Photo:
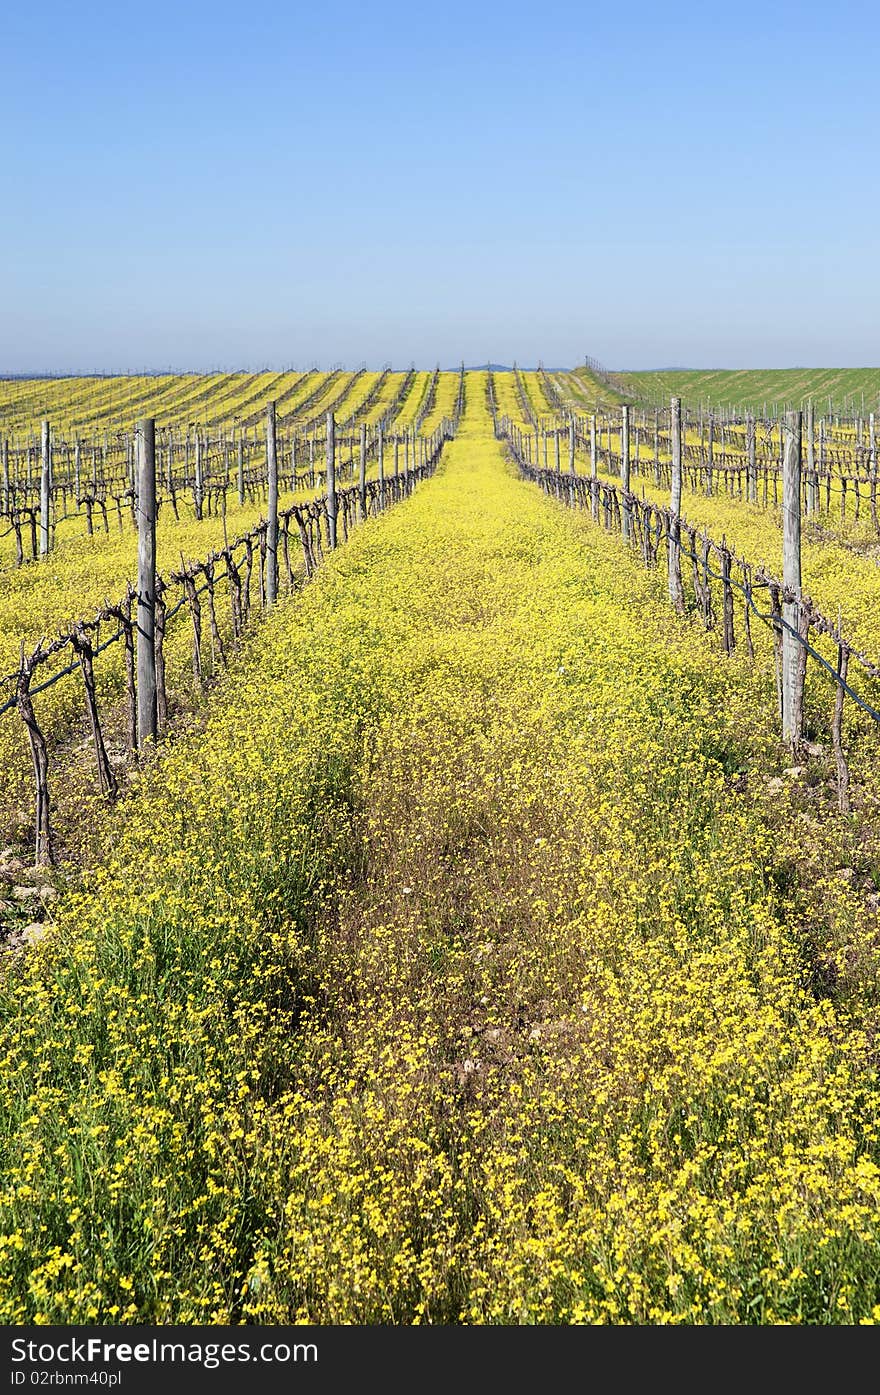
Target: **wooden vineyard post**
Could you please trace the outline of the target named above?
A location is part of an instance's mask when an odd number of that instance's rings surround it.
[[[237,443],[237,492],[239,505],[243,507],[245,500],[244,469],[244,443],[242,431],[239,429]]]
[[[599,511],[598,464],[596,431],[597,425],[595,412],[590,416],[590,451],[591,473],[591,509],[593,521],[598,521]]]
[[[802,703],[798,689],[799,645],[796,637],[799,633],[801,586],[801,486],[802,465],[801,448],[802,414],[798,411],[785,413],[784,424],[783,478],[783,591],[782,619],[785,623],[782,633],[782,728],[783,740],[794,745],[799,741]]]
[[[380,512],[384,507],[384,495],[385,491],[384,468],[384,430],[381,422],[378,427],[377,453],[378,459],[379,506]]]
[[[195,516],[197,520],[201,520],[203,515],[203,467],[201,434],[197,425],[194,429],[195,436],[194,499]]]
[[[747,417],[747,502],[757,505],[758,499],[757,467],[756,460],[756,425],[754,417],[750,412]]]
[[[849,649],[841,639],[838,644],[837,685],[832,726],[832,741],[837,771],[838,806],[840,813],[848,813],[852,810],[849,795],[849,773],[842,743],[842,725],[845,690],[843,686],[847,677]]]
[[[722,546],[720,550],[722,579],[722,640],[724,649],[727,654],[732,654],[735,648],[733,592],[731,585],[731,555],[726,543],[726,539],[722,537]]]
[[[575,437],[575,427],[574,418],[572,417],[569,422],[569,471],[571,475],[575,475],[576,471],[575,464],[576,442]]]
[[[138,494],[137,501],[138,535],[137,670],[137,700],[138,744],[142,750],[147,740],[156,741],[158,730],[158,713],[155,641],[156,582],[156,482],[155,419],[144,419],[139,422],[137,437]]]
[[[359,489],[360,515],[361,522],[365,521],[367,512],[366,505],[366,469],[367,447],[367,431],[366,424],[362,422],[360,433]]]
[[[50,423],[45,419],[42,423],[42,453],[41,466],[39,556],[47,556],[50,549],[50,506],[52,461]]]
[[[812,398],[807,402],[806,420],[807,464],[806,493],[806,516],[811,516],[818,511],[818,483],[816,473],[814,427],[814,412]]]
[[[781,478],[783,471],[785,447],[784,425],[782,417],[779,418],[779,459],[778,474]],[[776,491],[777,476],[774,475],[774,504],[778,502]]]
[[[621,488],[623,493],[622,532],[624,539],[629,540],[631,536],[631,511],[628,497],[630,489],[630,457],[629,434],[629,407],[625,404],[621,410]]]
[[[875,531],[880,531],[880,522],[878,522],[877,495],[877,459],[875,413],[871,412],[869,416],[869,463],[870,485],[870,504],[872,521]]]
[[[682,466],[681,401],[680,397],[672,397],[670,414],[671,474],[670,519],[668,556],[668,584],[670,601],[679,612],[684,611],[684,595],[681,568],[680,517],[682,486]]]
[[[329,411],[327,415],[326,438],[326,502],[329,546],[334,549],[337,544],[337,507],[335,469],[335,420],[333,412]]]
[[[273,605],[277,599],[278,503],[278,468],[276,406],[275,401],[270,401],[267,407],[266,424],[266,439],[268,486],[268,513],[266,537],[266,556],[265,599],[267,608]]]

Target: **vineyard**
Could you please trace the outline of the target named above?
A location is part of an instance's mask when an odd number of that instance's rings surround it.
[[[610,375],[594,360],[576,369],[294,372],[0,382],[0,1131],[0,1322],[7,1324],[848,1324],[880,1321],[880,749],[880,532],[876,374]]]
[[[615,380],[621,394],[646,403],[667,405],[670,395],[679,395],[693,405],[718,410],[733,408],[774,415],[786,408],[801,408],[810,400],[823,409],[850,415],[880,410],[880,369],[814,370],[806,369],[672,371],[618,374]]]

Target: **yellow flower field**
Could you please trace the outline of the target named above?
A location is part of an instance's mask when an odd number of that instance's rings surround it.
[[[520,481],[492,435],[483,374],[469,374],[463,425],[436,475],[390,513],[365,523],[299,594],[280,601],[216,691],[203,731],[170,743],[104,825],[105,854],[62,899],[51,932],[2,971],[0,1321],[7,1323],[870,1323],[880,1317],[880,1106],[877,1085],[877,770],[864,768],[856,814],[837,815],[833,786],[784,773],[769,660],[719,656],[716,639],[667,607],[664,580],[597,526]]]

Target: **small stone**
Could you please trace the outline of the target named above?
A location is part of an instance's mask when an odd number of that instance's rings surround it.
[[[826,749],[825,745],[820,743],[804,742],[804,750],[810,755],[816,757],[824,756]]]
[[[847,867],[838,869],[835,874],[838,879],[846,883],[853,884],[856,879],[855,870],[851,867]]]
[[[795,765],[794,766],[786,768],[783,773],[787,777],[794,779],[800,779],[806,772],[806,766]]]
[[[15,885],[12,892],[13,899],[21,903],[36,900],[40,898],[40,893],[39,888],[32,886]]]
[[[29,866],[23,868],[18,879],[21,883],[27,883],[39,887],[52,883],[52,872],[43,866]]]
[[[25,926],[21,934],[21,940],[25,945],[32,946],[38,942],[47,932],[48,927],[45,923],[33,922]]]
[[[781,793],[785,787],[785,781],[780,777],[771,777],[767,782],[768,791],[775,793]]]

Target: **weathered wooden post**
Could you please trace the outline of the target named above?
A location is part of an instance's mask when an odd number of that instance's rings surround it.
[[[365,521],[367,516],[366,499],[366,475],[367,453],[367,430],[366,423],[362,422],[360,433],[359,489],[360,515],[361,522]]]
[[[203,516],[203,467],[201,434],[197,424],[194,429],[195,433],[195,454],[194,497],[195,515],[197,520],[201,520]]]
[[[628,497],[630,489],[630,456],[629,433],[629,406],[623,404],[621,422],[621,487],[623,492],[622,509],[622,534],[625,539],[629,540],[631,536],[631,509]]]
[[[8,512],[11,508],[10,481],[9,458],[9,443],[8,436],[4,436],[3,440],[2,451],[3,509]]]
[[[714,491],[714,484],[713,480],[714,470],[714,452],[715,430],[715,420],[714,413],[710,412],[708,419],[708,438],[707,461],[706,492],[707,496],[712,496]]]
[[[877,497],[877,457],[875,415],[872,411],[869,415],[869,463],[870,485],[870,502],[872,521],[876,531],[880,527],[878,520]]]
[[[813,420],[813,400],[811,397],[806,406],[806,508],[807,518],[819,509],[819,479],[816,475],[816,441],[814,441]]]
[[[680,613],[684,609],[684,595],[681,571],[680,518],[682,487],[682,451],[681,398],[672,396],[670,415],[671,473],[670,519],[668,553],[668,584],[670,601]]]
[[[336,486],[335,433],[335,420],[333,412],[329,411],[327,415],[326,440],[326,492],[329,546],[334,549],[337,544],[337,509]]]
[[[756,452],[756,425],[754,416],[749,412],[747,420],[747,499],[749,503],[757,504],[758,498]]]
[[[52,459],[50,423],[45,419],[42,423],[42,447],[40,501],[40,526],[39,553],[41,557],[48,555],[51,546],[50,531],[50,509],[52,474]]]
[[[266,544],[266,578],[265,587],[267,608],[275,603],[277,596],[277,585],[278,516],[278,462],[276,416],[276,402],[272,401],[267,405],[266,424],[266,437],[268,493]]]
[[[244,461],[244,443],[242,431],[240,429],[237,434],[237,493],[239,505],[243,507],[245,500]]]
[[[377,452],[378,472],[379,494],[379,507],[380,511],[384,508],[385,490],[384,467],[384,429],[382,423],[380,422],[377,429]]]
[[[591,511],[593,520],[598,522],[599,510],[597,436],[597,426],[596,413],[590,415],[590,454],[591,476]]]
[[[138,487],[137,501],[138,535],[137,661],[137,727],[138,745],[142,750],[146,741],[157,739],[158,729],[157,680],[155,644],[156,576],[156,488],[155,419],[144,419],[139,422],[136,440]]]
[[[786,626],[782,634],[782,722],[783,740],[793,744],[800,740],[801,704],[798,680],[800,646],[796,637],[799,631],[801,588],[801,533],[802,415],[799,411],[786,412],[784,420],[783,487],[783,590],[792,599],[783,598],[782,617]]]
[[[784,425],[782,416],[779,417],[779,458],[778,471],[780,478],[783,472],[785,448],[785,444]],[[774,502],[778,502],[775,495],[775,479],[774,482]]]

